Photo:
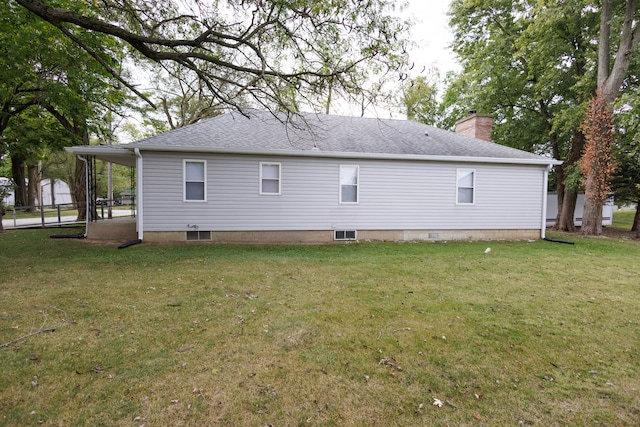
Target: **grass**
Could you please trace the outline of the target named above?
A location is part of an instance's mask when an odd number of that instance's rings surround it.
[[[635,215],[635,209],[631,210],[617,211],[614,212],[613,224],[610,227],[617,228],[622,228],[628,230],[630,230],[633,224]]]
[[[315,246],[219,245],[199,244],[139,245],[124,249],[72,239],[48,239],[48,230],[22,230],[0,235],[0,343],[5,343],[42,328],[55,327],[55,331],[39,333],[0,349],[0,425],[214,425],[245,426],[346,425],[353,426],[458,425],[578,425],[637,426],[640,422],[640,242],[549,233],[553,237],[576,241],[575,246],[548,242],[378,243]],[[435,397],[444,405],[433,406]]]

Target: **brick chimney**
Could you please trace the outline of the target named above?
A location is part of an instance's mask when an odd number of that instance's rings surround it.
[[[468,116],[455,123],[455,132],[464,135],[480,139],[487,141],[491,141],[493,120],[491,116],[487,115],[477,114],[475,110],[470,110]]]

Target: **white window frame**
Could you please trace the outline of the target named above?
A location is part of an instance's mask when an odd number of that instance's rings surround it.
[[[183,202],[190,203],[207,203],[207,161],[199,159],[183,159]],[[187,163],[201,163],[203,166],[203,176],[204,181],[187,181]],[[187,199],[187,182],[203,182],[204,186],[204,190],[203,199]]]
[[[457,168],[456,171],[456,205],[464,205],[468,206],[475,205],[476,197],[476,170],[467,168]],[[460,193],[459,189],[471,189],[472,193],[472,202],[461,202],[459,197]],[[460,184],[461,173],[472,173],[472,187],[465,186],[463,188]]]
[[[360,200],[359,191],[360,190],[359,165],[340,165],[339,172],[339,204],[350,205],[355,205],[359,204]],[[342,172],[344,168],[356,168],[356,185],[355,183],[356,191],[356,202],[350,202],[352,201],[343,202],[343,195]]]
[[[282,187],[282,181],[281,177],[282,173],[282,167],[280,162],[260,162],[259,181],[259,194],[269,196],[277,196],[281,195]],[[265,192],[263,188],[263,180],[266,179],[270,181],[274,181],[274,179],[268,178],[263,178],[263,166],[278,166],[278,178],[277,176],[278,192]]]

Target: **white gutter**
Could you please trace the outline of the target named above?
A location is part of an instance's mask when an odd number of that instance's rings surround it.
[[[512,158],[457,156],[423,155],[379,153],[336,152],[283,150],[230,149],[192,146],[161,146],[146,145],[133,148],[137,154],[140,148],[147,151],[222,154],[232,154],[266,156],[282,156],[328,158],[363,159],[385,160],[426,161],[506,164],[552,165],[559,165],[563,162],[552,158]]]
[[[90,181],[88,161],[87,159],[81,156],[77,156],[79,160],[81,160],[85,165],[85,224],[85,232],[83,236],[85,238],[87,238],[90,215],[89,185]]]
[[[548,189],[547,191],[548,183],[548,173],[551,168],[551,164],[544,170],[543,177],[543,190],[542,211],[541,234],[541,239],[544,239],[546,236],[546,221],[547,209]]]
[[[136,224],[138,235],[138,239],[143,240],[144,229],[143,224],[143,187],[142,183],[143,179],[143,161],[142,156],[138,148],[133,148],[137,159],[136,166],[136,185],[137,211]]]

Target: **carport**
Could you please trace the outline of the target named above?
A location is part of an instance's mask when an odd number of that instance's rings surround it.
[[[66,150],[74,154],[85,164],[86,196],[86,226],[85,237],[94,240],[103,240],[125,242],[140,238],[139,225],[141,208],[140,200],[136,200],[132,207],[131,217],[120,217],[104,220],[104,206],[100,206],[96,203],[97,195],[97,174],[96,161],[103,161],[130,167],[131,187],[136,189],[138,179],[136,171],[138,164],[136,154],[125,146],[114,145],[116,146],[101,145],[97,146],[78,146],[65,148]]]

